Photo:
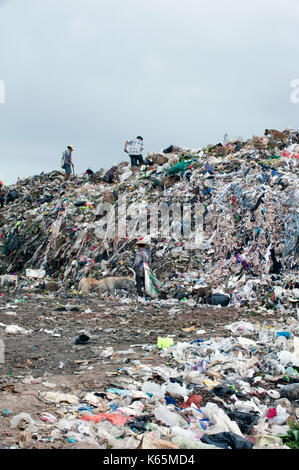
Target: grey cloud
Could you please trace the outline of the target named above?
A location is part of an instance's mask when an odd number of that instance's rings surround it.
[[[246,137],[263,132],[265,127],[283,128],[288,125],[297,126],[298,105],[290,104],[290,80],[299,77],[297,64],[299,8],[295,0],[239,2],[232,0],[171,0],[144,2],[133,0],[112,0],[108,1],[88,0],[33,0],[0,2],[0,44],[4,44],[0,51],[0,78],[6,83],[6,104],[0,106],[0,124],[1,128],[0,151],[6,161],[1,166],[0,178],[6,182],[14,182],[17,176],[26,176],[59,167],[59,157],[65,146],[72,142],[75,146],[74,158],[77,171],[84,171],[89,164],[94,169],[110,166],[124,158],[123,143],[127,137],[143,134],[145,141],[145,151],[157,151],[170,144],[196,147],[219,141],[225,132]]]

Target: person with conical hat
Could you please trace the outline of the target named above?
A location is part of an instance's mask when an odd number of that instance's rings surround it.
[[[137,241],[136,246],[139,249],[135,256],[132,267],[135,271],[136,275],[136,284],[138,296],[142,297],[144,295],[143,291],[145,287],[144,276],[144,263],[150,264],[151,260],[151,256],[150,252],[147,247],[148,243],[146,240],[141,238]]]

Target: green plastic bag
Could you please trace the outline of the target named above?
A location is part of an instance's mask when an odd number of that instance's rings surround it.
[[[147,263],[144,263],[144,270],[145,286],[145,290],[146,294],[150,296],[152,298],[157,298],[159,294],[159,291],[162,285],[162,283],[156,279],[154,275],[150,269]]]
[[[166,172],[167,175],[173,175],[179,172],[182,174],[187,171],[188,168],[192,162],[192,159],[190,162],[190,160],[188,161],[182,161],[175,165]]]
[[[173,339],[168,337],[166,338],[158,337],[157,340],[157,347],[160,349],[166,348],[171,346],[175,344],[174,343]]]

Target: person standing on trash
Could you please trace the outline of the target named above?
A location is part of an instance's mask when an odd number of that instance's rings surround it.
[[[3,208],[5,200],[5,191],[3,189],[3,183],[4,182],[0,181],[0,207]]]
[[[128,141],[128,139],[125,143],[124,151],[129,154],[131,161],[131,168],[134,173],[139,163],[139,166],[144,165],[145,165],[145,163],[143,159],[142,152],[144,150],[143,139],[141,136],[137,136],[136,139],[135,139]],[[129,147],[129,152],[127,149],[128,145]]]
[[[143,295],[142,289],[146,288],[145,287],[144,268],[144,263],[150,265],[151,259],[151,255],[147,248],[146,250],[147,244],[142,238],[136,244],[138,251],[133,262],[132,267],[135,271],[136,275],[136,284],[138,296],[142,297]]]
[[[65,173],[64,177],[66,181],[67,180],[69,179],[72,172],[72,168],[74,172],[74,165],[72,161],[72,153],[74,149],[73,145],[69,145],[64,153],[64,165]]]

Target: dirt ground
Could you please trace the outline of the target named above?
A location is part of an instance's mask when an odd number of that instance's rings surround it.
[[[42,385],[47,382],[56,384],[55,390],[75,394],[79,391],[104,393],[106,387],[119,385],[118,379],[125,374],[125,368],[129,366],[136,367],[136,372],[143,365],[163,365],[163,361],[157,348],[153,348],[157,343],[157,337],[172,335],[175,342],[205,339],[215,336],[230,336],[230,332],[223,327],[228,324],[243,319],[252,322],[271,322],[275,317],[275,312],[263,315],[250,313],[247,309],[223,308],[200,306],[193,308],[182,304],[171,306],[161,303],[157,306],[153,303],[141,304],[136,302],[124,303],[119,299],[108,299],[104,301],[95,296],[80,298],[76,296],[62,296],[49,297],[45,295],[18,293],[14,294],[3,294],[0,298],[0,334],[5,346],[5,362],[0,365],[0,450],[18,441],[19,430],[10,429],[10,418],[20,412],[29,413],[36,421],[43,412],[57,412],[56,405],[50,406],[39,399],[37,395],[38,391],[50,391],[47,385]],[[78,444],[45,442],[31,442],[30,448],[78,448]],[[26,334],[6,334],[3,325],[18,325],[31,333]],[[90,337],[86,345],[75,345],[75,340],[83,331]],[[112,346],[115,353],[109,357],[101,357],[102,351]],[[29,376],[35,379],[40,378],[39,383],[23,383],[24,379]],[[133,346],[134,353],[117,353],[129,349]],[[206,333],[196,334],[197,330],[204,330]]]

